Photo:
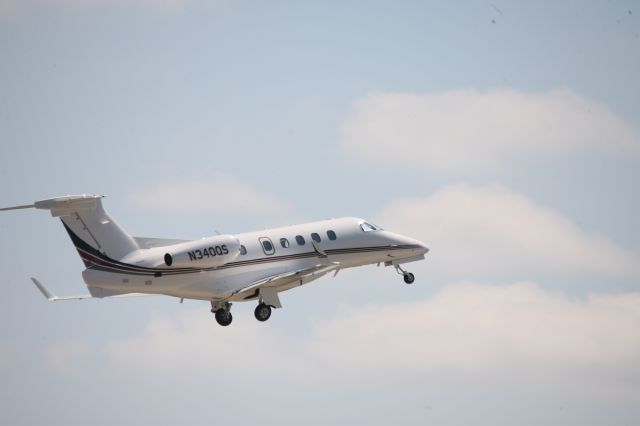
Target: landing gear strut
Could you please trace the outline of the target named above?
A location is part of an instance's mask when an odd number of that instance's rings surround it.
[[[404,282],[407,284],[411,284],[415,281],[415,277],[414,274],[404,270],[399,266],[401,265],[395,265],[395,268],[398,274],[403,275]]]
[[[264,303],[265,302],[260,302],[255,309],[254,314],[256,319],[259,321],[263,322],[269,319],[272,311],[270,306]]]
[[[215,302],[211,302],[212,307],[211,312],[215,314],[215,318],[219,325],[223,326],[227,326],[231,324],[233,319],[230,309],[232,304],[228,302]]]

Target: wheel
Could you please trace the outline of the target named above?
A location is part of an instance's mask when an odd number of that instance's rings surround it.
[[[407,284],[412,284],[415,280],[414,274],[410,273],[408,273],[404,275],[404,282]]]
[[[260,303],[256,308],[254,312],[255,316],[255,318],[259,321],[263,322],[269,319],[272,311],[270,306],[263,303]]]
[[[220,309],[215,312],[215,318],[219,325],[223,326],[227,326],[231,324],[233,318],[231,312],[227,310],[223,309]]]

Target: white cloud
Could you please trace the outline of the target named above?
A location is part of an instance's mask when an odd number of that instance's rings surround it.
[[[421,95],[405,93],[373,93],[355,102],[350,115],[343,126],[343,147],[360,158],[411,165],[425,166],[438,170],[453,171],[486,170],[504,166],[507,162],[520,158],[566,156],[580,152],[603,152],[627,155],[640,153],[640,132],[626,124],[600,103],[581,97],[564,88],[543,93],[527,94],[513,90],[503,89],[484,92],[473,90],[461,90]]]
[[[395,305],[373,306],[350,313],[345,312],[320,328],[313,345],[313,351],[322,353],[324,358],[349,356],[353,364],[368,364],[373,368],[419,371],[436,371],[441,368],[449,368],[469,372],[528,366],[539,369],[598,368],[604,365],[613,368],[631,368],[637,376],[640,370],[634,361],[640,354],[640,336],[635,331],[640,322],[640,293],[620,295],[591,295],[585,300],[571,300],[561,294],[544,290],[531,283],[519,283],[507,286],[485,286],[474,284],[449,286],[429,300]],[[338,354],[328,348],[333,346],[348,347],[348,352]]]
[[[46,365],[53,370],[66,373],[75,369],[84,361],[88,353],[88,346],[82,342],[74,340],[64,340],[66,341],[55,342],[50,344],[46,347],[45,354]]]
[[[184,211],[195,210],[220,214],[262,215],[260,214],[292,216],[293,208],[290,204],[281,200],[276,197],[249,184],[238,180],[234,177],[220,174],[205,178],[161,183],[151,190],[141,191],[132,196],[132,203],[139,208],[166,211]]]
[[[221,376],[235,376],[240,370],[245,374],[256,377],[263,374],[277,374],[288,367],[279,361],[290,356],[282,351],[290,349],[291,343],[268,327],[263,327],[255,321],[234,320],[233,327],[222,328],[216,324],[213,316],[205,308],[163,318],[157,318],[151,321],[143,335],[120,341],[111,342],[108,349],[113,365],[140,368],[148,372],[163,371],[169,366],[182,366],[175,374],[188,376],[194,372],[209,373]],[[250,348],[261,348],[259,357]]]
[[[466,284],[448,286],[428,300],[342,309],[332,319],[320,321],[310,333],[299,335],[283,335],[268,324],[260,324],[249,318],[239,318],[228,328],[219,328],[206,312],[186,312],[167,318],[153,320],[143,335],[110,343],[109,352],[112,368],[138,374],[171,376],[176,379],[207,376],[232,380],[272,379],[319,384],[324,380],[340,378],[349,383],[365,383],[369,377],[382,387],[399,376],[411,386],[430,387],[425,377],[438,375],[437,388],[452,386],[460,380],[469,384],[479,379],[483,384],[498,383],[525,388],[555,386],[576,390],[586,385],[588,392],[636,394],[640,387],[640,333],[640,293],[612,295],[590,295],[586,300],[575,300],[529,283],[519,283],[505,286]]]
[[[431,267],[446,275],[457,279],[485,277],[507,276],[519,279],[546,276],[585,276],[593,274],[602,276],[640,279],[640,253],[622,248],[603,236],[581,230],[569,219],[550,209],[539,206],[529,199],[499,186],[472,187],[464,185],[453,185],[445,188],[426,198],[396,199],[376,218],[377,222],[395,231],[413,236],[425,242],[431,249],[428,261]]]

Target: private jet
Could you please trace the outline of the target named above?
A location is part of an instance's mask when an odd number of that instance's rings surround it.
[[[232,324],[231,306],[233,302],[256,301],[255,317],[259,322],[270,319],[272,308],[282,308],[279,293],[306,284],[332,272],[334,276],[342,269],[374,264],[394,267],[408,285],[414,282],[415,276],[402,268],[402,264],[422,260],[429,249],[420,241],[387,231],[363,219],[351,217],[332,219],[233,235],[215,235],[195,240],[136,237],[130,235],[109,216],[102,206],[102,195],[82,195],[65,196],[37,201],[32,204],[2,208],[0,211],[32,208],[49,210],[53,217],[59,217],[86,268],[81,274],[90,294],[78,296],[56,296],[36,278],[30,278],[48,301],[150,295],[164,295],[184,299],[208,300],[216,320],[222,327]]]

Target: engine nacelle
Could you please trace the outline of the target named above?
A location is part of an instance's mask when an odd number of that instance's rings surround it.
[[[163,256],[164,266],[173,268],[196,267],[215,267],[223,265],[232,261],[239,255],[240,249],[240,243],[238,239],[231,235],[219,235],[215,236],[159,248],[166,252]]]

